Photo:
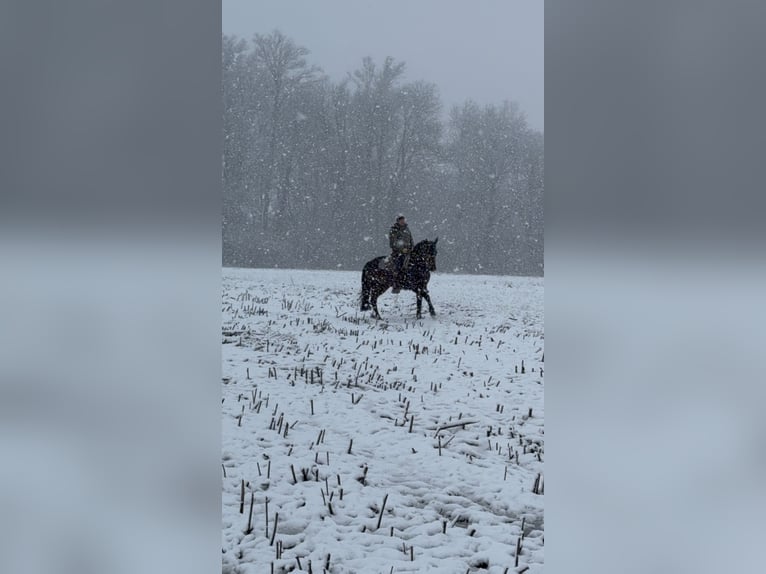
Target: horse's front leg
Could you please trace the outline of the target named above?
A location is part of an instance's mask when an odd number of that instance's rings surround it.
[[[430,296],[427,290],[423,290],[423,296],[426,300],[428,304],[429,310],[429,312],[432,317],[435,316],[435,310],[433,306],[431,301]]]

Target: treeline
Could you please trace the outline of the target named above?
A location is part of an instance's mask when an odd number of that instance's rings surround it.
[[[388,252],[386,233],[398,212],[406,214],[415,240],[439,237],[439,268],[443,271],[537,275],[543,274],[543,134],[530,128],[519,106],[513,102],[484,106],[468,101],[444,117],[437,87],[429,82],[404,80],[405,64],[389,58],[379,64],[367,58],[341,82],[332,82],[319,68],[306,63],[307,50],[277,31],[267,35],[255,35],[252,42],[223,35],[224,156],[223,161],[223,262],[224,266],[347,269],[360,270],[365,261]]]

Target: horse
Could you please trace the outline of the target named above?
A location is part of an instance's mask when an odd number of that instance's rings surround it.
[[[402,271],[402,276],[401,288],[415,292],[417,305],[417,318],[421,318],[422,299],[425,298],[428,304],[430,316],[436,316],[427,288],[431,272],[436,270],[437,238],[433,241],[424,240],[415,245]],[[377,298],[393,285],[394,276],[392,266],[384,263],[386,256],[380,256],[366,263],[362,273],[361,310],[366,311],[372,309],[375,319],[381,319],[377,304]]]

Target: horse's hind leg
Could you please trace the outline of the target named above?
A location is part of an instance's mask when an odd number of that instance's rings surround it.
[[[420,319],[422,316],[421,310],[422,308],[422,295],[420,290],[419,289],[416,293],[416,318]]]
[[[376,293],[372,295],[371,295],[370,299],[373,311],[373,317],[377,319],[382,319],[382,318],[379,312],[377,304],[377,300],[379,295],[380,294]]]
[[[360,311],[366,311],[370,309],[369,299],[370,293],[370,288],[368,284],[368,280],[366,274],[366,270],[364,270],[362,276],[362,281],[360,299]]]

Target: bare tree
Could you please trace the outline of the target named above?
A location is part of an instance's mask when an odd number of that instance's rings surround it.
[[[263,232],[269,229],[272,201],[276,200],[276,213],[279,218],[287,217],[289,209],[289,182],[292,165],[288,156],[291,131],[287,114],[290,102],[302,87],[317,80],[321,70],[315,66],[309,66],[305,59],[309,52],[306,48],[297,45],[276,29],[269,35],[256,34],[253,41],[254,47],[252,57],[256,71],[263,71],[260,89],[264,97],[265,104],[264,108],[268,133],[268,149],[266,165],[260,184],[261,208],[261,224]],[[296,138],[293,132],[292,142]]]
[[[422,82],[415,82],[402,87],[399,93],[397,105],[399,115],[398,130],[394,144],[394,162],[390,176],[390,184],[388,202],[388,209],[391,214],[401,210],[405,201],[403,195],[414,190],[407,188],[414,170],[418,170],[422,173],[433,159],[438,157],[442,127],[439,116],[441,107],[436,88],[433,84]]]
[[[499,106],[489,105],[482,108],[470,100],[460,108],[452,108],[448,147],[458,175],[458,192],[463,199],[456,202],[461,208],[461,216],[456,218],[455,231],[463,259],[475,261],[472,271],[489,272],[503,267],[503,258],[507,258],[521,238],[521,217],[524,211],[524,188],[521,184],[525,179],[523,168],[527,155],[527,148],[530,132],[517,104],[507,102]],[[521,265],[516,252],[516,264]]]

